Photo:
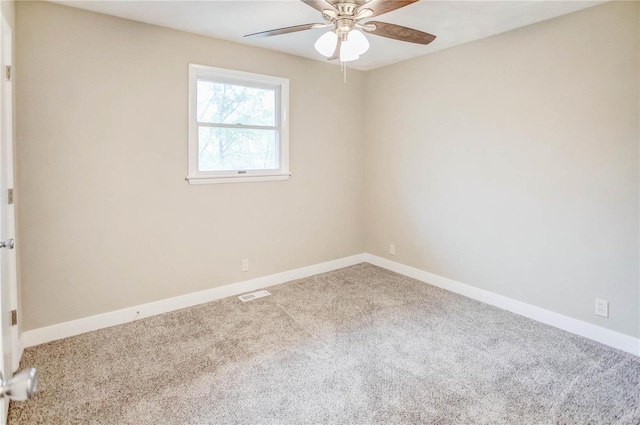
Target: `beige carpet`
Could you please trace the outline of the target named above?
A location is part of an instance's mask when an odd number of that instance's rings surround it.
[[[362,264],[269,288],[273,295],[243,304],[235,297],[27,349],[21,367],[36,366],[41,374],[40,392],[31,402],[11,403],[9,424],[325,424],[640,424],[640,359],[631,355],[367,264]]]

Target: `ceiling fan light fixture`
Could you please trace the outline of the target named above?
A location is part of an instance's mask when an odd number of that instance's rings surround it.
[[[335,27],[317,39],[314,45],[315,49],[329,60],[334,60],[339,58],[342,63],[356,60],[370,48],[369,42],[363,33],[355,28],[363,30],[370,34],[391,39],[425,45],[435,40],[436,36],[417,30],[390,23],[374,21],[360,23],[361,20],[385,14],[420,1],[418,0],[303,0],[301,1],[320,12],[326,22],[292,26],[249,34],[243,37],[266,37],[328,27]]]
[[[336,49],[337,41],[337,34],[333,31],[329,31],[321,36],[316,42],[314,46],[317,51],[321,54],[326,57],[331,57]]]

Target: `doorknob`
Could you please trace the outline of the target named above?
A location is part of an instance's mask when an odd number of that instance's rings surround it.
[[[14,249],[14,239],[7,239],[9,240],[0,242],[0,248]]]
[[[38,376],[36,368],[31,368],[18,373],[11,378],[5,381],[0,372],[0,396],[6,396],[13,400],[22,401],[30,399],[34,395],[37,390],[37,386]]]

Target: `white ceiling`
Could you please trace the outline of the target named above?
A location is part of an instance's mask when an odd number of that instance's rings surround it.
[[[53,0],[62,4],[143,22],[265,48],[322,61],[326,60],[312,48],[315,40],[328,29],[318,29],[258,39],[244,39],[242,35],[278,28],[308,23],[323,22],[319,12],[298,0],[273,0],[251,1],[245,0],[223,1],[219,0],[201,1],[178,0],[170,1],[149,0],[137,1],[110,0],[106,1],[82,0]],[[426,46],[392,40],[372,35],[368,36],[372,48],[357,61],[350,63],[350,67],[362,70],[370,70],[538,22],[596,5],[605,1],[555,1],[545,0],[521,1],[513,0],[491,1],[424,0],[373,19],[410,27],[436,35],[436,40]]]

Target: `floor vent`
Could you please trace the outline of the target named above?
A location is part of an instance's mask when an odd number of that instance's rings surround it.
[[[264,297],[271,295],[268,291],[264,290],[260,290],[262,291],[258,291],[251,293],[239,296],[238,298],[242,301],[245,302]]]

